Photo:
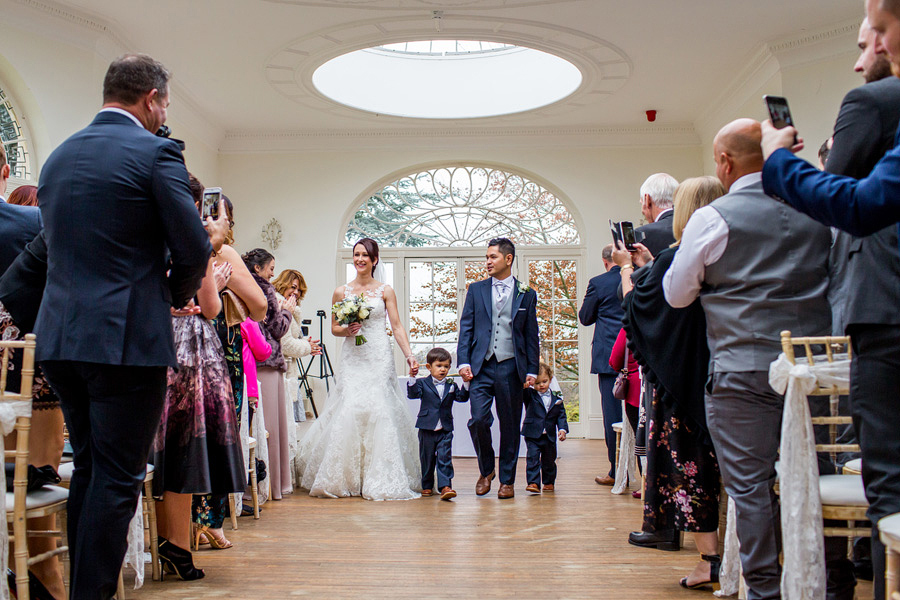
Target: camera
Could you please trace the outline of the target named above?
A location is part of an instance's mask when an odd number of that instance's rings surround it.
[[[322,311],[321,309],[317,311],[316,314],[319,317],[327,317],[327,313],[323,310]]]
[[[311,324],[311,319],[303,319],[301,323],[301,329],[303,338],[304,337],[308,337],[309,335],[309,327]]]
[[[167,125],[162,125],[157,131],[155,135],[162,137],[171,139],[178,144],[182,152],[184,152],[186,148],[185,141],[174,138],[170,138],[171,134],[171,130]]]

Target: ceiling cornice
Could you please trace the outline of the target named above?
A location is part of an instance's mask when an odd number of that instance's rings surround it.
[[[376,130],[339,130],[271,131],[267,132],[234,130],[226,132],[220,152],[232,154],[271,152],[294,152],[336,150],[346,151],[351,146],[354,150],[385,149],[398,150],[443,147],[533,146],[548,147],[598,147],[664,145],[674,146],[699,144],[699,139],[692,125],[688,124],[653,126],[618,126],[539,128],[465,128],[455,127]]]
[[[439,2],[432,0],[262,0],[271,3],[316,7],[380,10],[408,10],[413,9],[442,10],[464,8],[468,10],[486,10],[577,2],[578,0],[446,0]]]

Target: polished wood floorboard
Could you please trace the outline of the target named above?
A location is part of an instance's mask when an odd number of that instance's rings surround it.
[[[126,589],[126,598],[350,598],[598,598],[623,599],[714,598],[710,592],[683,590],[677,580],[692,569],[698,557],[690,536],[685,536],[685,548],[676,553],[637,548],[627,544],[627,533],[640,527],[640,502],[629,495],[614,496],[593,481],[594,476],[608,467],[602,440],[569,440],[559,444],[557,492],[536,497],[524,492],[524,459],[520,460],[515,499],[499,501],[496,496],[496,479],[491,494],[478,498],[473,491],[478,469],[474,459],[454,459],[456,499],[444,503],[436,497],[409,501],[373,502],[357,499],[316,499],[299,489],[282,501],[266,503],[260,521],[242,517],[235,532],[226,520],[226,534],[235,544],[228,550],[202,549],[194,554],[195,564],[206,571],[206,579],[185,583],[170,575],[164,582],[151,581],[148,567],[145,586],[139,590]]]

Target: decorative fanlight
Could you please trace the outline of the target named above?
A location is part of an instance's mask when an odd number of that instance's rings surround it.
[[[273,251],[277,249],[282,239],[282,227],[276,218],[272,218],[267,224],[263,226],[261,234],[262,240],[268,244]]]

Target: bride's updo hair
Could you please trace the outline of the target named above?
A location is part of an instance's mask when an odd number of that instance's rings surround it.
[[[356,245],[363,245],[368,255],[373,262],[372,274],[374,277],[375,268],[379,260],[379,248],[377,243],[374,239],[368,238],[363,238],[354,244],[354,250]]]

